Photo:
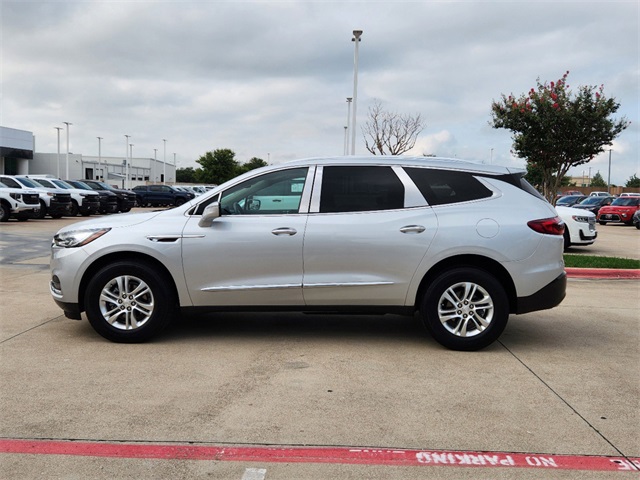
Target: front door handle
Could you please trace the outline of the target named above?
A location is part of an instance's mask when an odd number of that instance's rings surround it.
[[[400,232],[408,234],[418,234],[423,232],[427,229],[423,226],[419,225],[409,225],[401,228],[400,227]]]
[[[278,236],[286,235],[291,236],[296,234],[297,230],[293,228],[287,227],[283,227],[279,228],[273,229],[271,233]]]

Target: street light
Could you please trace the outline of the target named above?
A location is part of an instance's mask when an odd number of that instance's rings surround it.
[[[125,182],[123,186],[123,188],[125,187],[129,172],[129,138],[131,138],[131,136],[125,134]]]
[[[611,192],[611,184],[610,180],[611,170],[611,155],[612,149],[609,149],[609,153],[608,172],[608,192],[609,196]]]
[[[163,139],[164,144],[163,163],[163,185],[166,184],[166,144],[167,140],[165,139]]]
[[[125,188],[130,189],[131,187],[131,179],[129,175],[130,171],[128,167],[127,171],[128,175],[127,176],[127,187]],[[134,145],[135,144],[129,144],[130,148],[130,159],[129,163],[133,162],[132,161],[133,156],[132,155],[132,149]]]
[[[63,127],[54,127],[57,131],[57,177],[60,178],[60,131]]]
[[[66,132],[67,133],[66,138],[66,174],[65,179],[69,179],[69,130],[69,126],[73,124],[69,122],[61,122],[67,125]]]
[[[359,44],[361,40],[360,38],[363,32],[362,30],[354,30],[353,32],[354,38],[353,36],[352,40],[355,44],[354,59],[354,77],[353,100],[353,113],[351,125],[351,155],[355,155],[356,127],[357,94],[357,86],[358,64],[358,58]]]
[[[348,97],[347,96],[346,101],[348,105],[347,120],[347,124],[344,128],[345,130],[344,151],[344,155],[348,155],[349,151],[348,142],[348,128],[350,121],[350,113],[351,107],[352,97]]]
[[[151,180],[155,185],[155,171],[157,167],[157,148],[154,148],[154,159],[153,166],[151,170]]]
[[[175,152],[173,153],[174,159],[174,184],[177,183],[177,176],[176,159],[176,154]]]
[[[101,140],[104,138],[98,136],[97,139],[98,139],[99,149],[98,161],[97,176],[97,180],[100,180],[100,176],[101,160]]]

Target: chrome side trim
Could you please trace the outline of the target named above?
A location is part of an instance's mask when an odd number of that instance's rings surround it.
[[[179,235],[173,234],[168,234],[166,235],[150,235],[146,236],[147,239],[156,242],[175,242],[183,238],[203,238],[206,236],[203,234],[197,234],[185,235],[177,234]]]
[[[206,287],[201,289],[201,291],[209,292],[230,291],[262,290],[281,289],[285,289],[302,288],[302,284],[282,284],[278,285],[276,284],[274,285],[232,285],[228,286]]]
[[[311,288],[334,287],[351,287],[374,286],[392,285],[396,282],[386,281],[381,281],[377,282],[325,282],[319,283],[303,284],[303,288]]]

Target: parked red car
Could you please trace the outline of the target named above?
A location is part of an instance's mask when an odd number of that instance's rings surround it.
[[[632,219],[635,212],[640,209],[640,197],[619,197],[610,204],[612,205],[604,206],[599,210],[597,220],[600,225],[604,225],[609,222],[621,222],[630,225],[633,223]]]

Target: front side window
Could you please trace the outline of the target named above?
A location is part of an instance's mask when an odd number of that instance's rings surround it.
[[[491,197],[493,192],[479,181],[469,172],[465,172],[420,168],[405,168],[405,170],[430,205],[439,205],[463,202],[481,199]]]
[[[222,215],[253,215],[298,213],[306,179],[308,167],[285,170],[269,173],[252,178],[230,188],[221,194],[220,205]]]
[[[353,212],[400,209],[404,207],[404,186],[391,167],[383,166],[331,166],[323,168],[323,176],[320,203],[320,213]]]

